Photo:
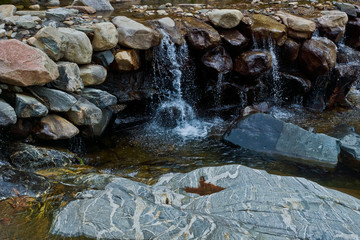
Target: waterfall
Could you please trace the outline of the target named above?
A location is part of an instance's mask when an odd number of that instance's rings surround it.
[[[215,105],[219,107],[223,104],[221,102],[222,100],[221,96],[222,94],[222,86],[224,78],[224,73],[218,73],[216,88]]]
[[[275,105],[280,105],[282,101],[281,96],[282,98],[282,85],[279,70],[279,65],[278,58],[275,47],[274,43],[271,43],[273,42],[269,40],[268,46],[270,54],[271,54],[272,62],[272,70],[271,74],[273,86],[272,91],[272,95]]]

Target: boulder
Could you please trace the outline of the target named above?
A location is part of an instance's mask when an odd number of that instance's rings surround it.
[[[16,7],[13,5],[7,4],[3,4],[5,5],[0,5],[0,19],[7,18],[5,17],[10,17],[14,16],[14,15],[16,11]]]
[[[35,132],[36,136],[42,139],[49,140],[69,139],[73,137],[79,133],[79,129],[77,128],[71,123],[65,119],[57,115],[55,115],[51,114],[41,119],[37,127]]]
[[[21,170],[34,171],[40,169],[55,167],[62,167],[69,166],[74,163],[80,163],[76,155],[72,153],[65,151],[61,151],[49,148],[39,147],[27,144],[19,143],[14,146],[13,151],[10,157],[10,160],[13,166],[17,167]]]
[[[335,6],[341,11],[345,13],[351,18],[356,18],[357,16],[357,9],[355,5],[348,3],[335,2]]]
[[[320,13],[320,17],[316,19],[318,29],[321,36],[324,36],[335,42],[339,42],[342,38],[345,32],[345,28],[348,21],[348,17],[347,17],[346,13],[339,11],[323,11]]]
[[[82,133],[87,137],[96,137],[100,136],[104,133],[110,122],[113,116],[113,111],[111,110],[106,109],[102,109],[102,117],[101,121],[97,124],[88,126]]]
[[[116,59],[110,50],[106,50],[108,51],[105,51],[94,53],[94,60],[96,63],[101,65],[105,67],[109,67],[112,62]]]
[[[129,50],[120,50],[115,53],[115,56],[116,66],[119,71],[129,71],[138,70],[140,67],[140,59],[139,52],[135,50],[131,49]]]
[[[79,64],[88,64],[91,62],[93,49],[90,41],[86,34],[83,32],[68,28],[58,28],[58,31],[64,35],[66,39],[66,49],[64,52],[64,59]]]
[[[221,46],[219,46],[206,52],[203,56],[201,60],[203,64],[207,67],[216,71],[220,73],[226,73],[230,72],[233,68],[233,64],[232,59],[228,52]]]
[[[90,102],[84,98],[79,98],[77,102],[70,110],[67,114],[70,121],[76,125],[80,126],[83,125],[94,125],[99,124],[102,118],[102,112],[100,108],[99,108],[94,104]]]
[[[32,17],[31,15],[23,15],[25,16],[20,16],[16,22],[16,25],[21,28],[30,29],[35,28],[36,24],[37,26],[37,21],[40,21],[40,18],[36,17]]]
[[[79,91],[79,90],[84,88],[84,86],[82,80],[80,76],[80,70],[77,64],[76,63],[68,62],[59,62],[57,63],[60,75],[59,76],[55,81],[51,83],[51,86],[55,87],[55,88],[69,92],[74,92]]]
[[[202,21],[195,18],[186,18],[183,22],[183,24],[186,29],[186,37],[187,41],[190,46],[191,47],[197,50],[204,50],[213,48],[219,45],[221,41],[220,35],[219,34],[214,28],[207,24]]]
[[[287,39],[283,46],[282,47],[282,61],[283,59],[284,63],[295,62],[298,57],[299,52],[301,45],[295,41],[291,39]]]
[[[70,237],[84,237],[104,239],[182,239],[186,238],[197,239],[322,239],[351,238],[356,239],[360,234],[360,230],[355,223],[360,222],[360,200],[348,195],[322,186],[306,179],[297,177],[273,175],[261,170],[253,169],[239,165],[228,165],[224,166],[201,168],[185,174],[169,174],[162,176],[156,184],[152,186],[122,178],[115,178],[102,190],[88,190],[76,195],[76,200],[70,202],[59,210],[54,218],[50,232],[55,235]]]
[[[300,75],[293,74],[287,73],[280,73],[281,79],[283,86],[283,90],[285,93],[286,91],[288,96],[292,96],[300,94],[301,95],[310,92],[311,88],[312,88],[312,84],[310,80]]]
[[[355,133],[351,133],[347,135],[340,139],[340,147],[342,151],[341,160],[343,163],[352,169],[356,171],[360,172],[360,135],[359,135]]]
[[[260,75],[271,69],[272,65],[272,60],[271,55],[269,52],[263,51],[248,51],[243,53],[236,58],[234,62],[234,70],[242,75],[247,76],[255,77]]]
[[[46,192],[50,190],[51,185],[49,181],[45,177],[32,173],[26,171],[22,171],[9,166],[0,166],[0,201],[12,197],[19,197],[14,190],[15,188],[20,196],[37,197]]]
[[[15,110],[17,117],[22,118],[29,118],[46,116],[48,114],[48,110],[46,106],[40,102],[35,98],[34,97],[18,93],[17,92],[15,99]]]
[[[17,117],[14,109],[7,103],[2,99],[0,99],[0,126],[7,126],[11,124],[15,124],[17,121]]]
[[[207,13],[207,15],[212,24],[217,27],[228,29],[234,28],[239,25],[240,22],[243,17],[243,15],[239,10],[231,9],[217,9]]]
[[[316,26],[315,22],[306,19],[301,17],[295,16],[291,14],[282,11],[278,11],[277,13],[276,11],[276,16],[280,17],[280,18],[287,28],[287,35],[290,37],[297,39],[309,39],[313,36],[312,35],[316,28]]]
[[[84,85],[85,86],[98,85],[102,83],[106,80],[107,74],[107,69],[100,65],[91,64],[89,65],[84,65],[80,67],[80,76]]]
[[[254,40],[261,43],[266,39],[269,41],[269,39],[277,44],[277,45],[282,46],[285,42],[287,38],[286,26],[285,25],[280,23],[272,18],[261,14],[255,14],[252,16],[253,20],[253,24],[250,25],[250,29],[251,33],[254,38]]]
[[[109,0],[74,0],[73,4],[71,5],[78,6],[76,5],[85,6],[89,6],[93,8],[97,11],[113,11],[114,9],[110,3]]]
[[[103,23],[98,23],[87,25],[86,26],[94,30],[94,36],[92,42],[92,46],[94,51],[103,51],[115,48],[118,42],[118,33],[116,27],[110,22],[101,22]]]
[[[240,147],[252,150],[256,152],[264,153],[276,156],[281,158],[298,162],[302,164],[318,166],[328,168],[335,168],[338,162],[338,156],[340,152],[340,149],[336,139],[323,134],[316,134],[305,130],[295,125],[283,122],[283,121],[276,119],[269,115],[258,113],[241,120],[231,129],[225,134],[224,139],[225,141]]]
[[[235,52],[239,52],[248,46],[249,40],[242,34],[237,30],[235,29],[221,29],[219,31],[221,38],[225,44],[230,50],[234,50]]]
[[[50,111],[57,112],[67,112],[77,101],[77,99],[71,95],[62,91],[54,89],[52,89],[44,87],[33,87],[30,89],[31,93],[41,99],[46,104]]]
[[[177,25],[174,20],[168,17],[163,18],[157,19],[151,21],[151,25],[152,23],[155,27],[157,29],[164,35],[165,34],[161,31],[165,31],[167,35],[169,35],[171,41],[178,45],[180,45],[184,44],[184,38],[180,32]]]
[[[98,107],[101,108],[105,108],[109,106],[115,105],[117,102],[117,98],[113,95],[105,91],[97,89],[89,88],[85,88],[80,92],[78,93],[81,97],[86,99],[90,102],[94,104]]]
[[[152,47],[159,45],[161,38],[159,33],[152,29],[142,24],[124,16],[119,16],[112,19],[112,23],[113,22],[117,28],[118,34],[118,41],[120,45],[131,48],[136,49],[142,50],[146,50]]]
[[[304,42],[300,51],[300,59],[308,72],[310,74],[315,76],[322,75],[328,72],[335,66],[336,60],[336,56],[337,48],[335,44],[330,40],[322,37],[323,38],[315,38],[308,40]]]
[[[46,18],[50,19],[48,20],[53,20],[61,22],[66,20],[65,19],[76,14],[78,14],[78,10],[73,9],[59,8],[55,8],[51,9],[48,9],[46,12]]]
[[[59,75],[59,73],[56,65],[45,53],[38,49],[27,45],[17,40],[0,40],[0,81],[6,83],[17,86],[22,86],[43,85],[56,79]]]
[[[354,19],[350,19],[347,24],[346,29],[346,38],[345,40],[346,44],[354,48],[359,49],[360,45],[360,18],[356,18]]]

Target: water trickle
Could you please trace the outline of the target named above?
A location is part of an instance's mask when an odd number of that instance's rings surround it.
[[[221,98],[222,92],[222,87],[224,78],[224,74],[222,73],[218,73],[216,88],[215,104],[218,108],[219,107],[223,104],[221,102],[222,100],[222,96]]]
[[[274,44],[270,41],[269,40],[268,47],[271,55],[272,61],[272,71],[271,75],[273,84],[272,92],[273,100],[275,104],[276,105],[280,105],[282,100],[281,101],[282,95],[282,85],[279,70],[279,65],[278,58]]]

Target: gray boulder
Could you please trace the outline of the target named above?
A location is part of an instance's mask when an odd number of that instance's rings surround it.
[[[96,105],[97,107],[102,108],[103,108],[114,105],[117,103],[117,98],[113,95],[105,91],[97,89],[89,88],[85,88],[80,92],[78,93],[80,96],[86,99],[90,102]]]
[[[46,11],[46,17],[51,20],[59,21],[63,21],[68,17],[69,17],[78,13],[78,10],[73,9],[59,8],[53,8],[55,9],[50,9]]]
[[[50,110],[56,112],[67,112],[77,101],[77,99],[71,95],[62,91],[48,88],[44,87],[34,87],[30,89],[32,93],[40,98],[46,103],[47,103]]]
[[[229,131],[224,135],[224,140],[238,146],[258,152],[277,156],[285,159],[289,159],[299,163],[329,168],[335,168],[338,162],[338,156],[340,152],[340,149],[336,139],[323,134],[318,134],[312,133],[292,124],[286,123],[280,120],[276,119],[269,115],[258,113],[250,116],[240,121]]]
[[[360,135],[359,135],[355,133],[351,133],[347,135],[340,139],[340,147],[342,151],[341,160],[344,164],[353,169],[360,172]]]
[[[31,29],[35,27],[37,24],[36,20],[40,20],[41,19],[37,17],[33,17],[30,15],[23,15],[25,16],[20,16],[16,22],[16,25],[19,27],[27,29]]]
[[[88,126],[82,133],[87,137],[100,136],[104,133],[110,122],[113,116],[113,111],[111,110],[106,109],[102,109],[102,116],[101,121],[97,124]]]
[[[17,117],[14,109],[7,103],[2,99],[0,99],[0,126],[6,126],[11,124],[15,124],[17,121]]]
[[[92,7],[97,11],[113,11],[114,9],[110,3],[109,0],[74,0],[73,4],[71,5],[78,6],[76,5],[84,6],[88,6]]]
[[[48,110],[47,107],[35,98],[34,97],[18,93],[17,92],[15,99],[15,108],[16,115],[20,118],[29,118],[46,116],[48,114]]]
[[[313,182],[302,178],[273,175],[261,170],[256,170],[239,165],[229,165],[220,167],[206,168],[201,168],[186,174],[169,174],[162,177],[157,184],[152,186],[122,178],[116,178],[102,190],[91,190],[77,194],[77,200],[71,202],[61,209],[55,218],[51,230],[52,234],[70,237],[81,236],[100,239],[260,239],[328,239],[345,238],[358,239],[360,235],[360,229],[357,225],[360,220],[360,200],[340,192],[325,188]],[[200,178],[206,179],[201,184],[201,191],[197,191]],[[190,192],[209,193],[202,196]],[[220,188],[222,191],[214,192]]]
[[[102,118],[102,112],[100,108],[99,108],[94,104],[90,102],[84,98],[80,98],[77,102],[70,110],[67,114],[70,121],[79,126],[80,125],[94,125],[99,124]]]
[[[77,64],[76,63],[68,62],[59,62],[57,63],[60,76],[54,81],[51,84],[51,86],[55,87],[55,88],[69,92],[74,92],[79,91],[79,90],[84,88],[84,86],[82,80],[80,76],[80,70]]]

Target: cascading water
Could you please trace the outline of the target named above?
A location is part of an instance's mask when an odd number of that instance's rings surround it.
[[[273,84],[272,93],[273,100],[275,104],[276,105],[280,105],[282,100],[282,87],[280,75],[279,70],[279,66],[278,57],[276,52],[275,45],[269,39],[268,44],[268,48],[271,55],[272,61],[272,71],[271,75]]]

